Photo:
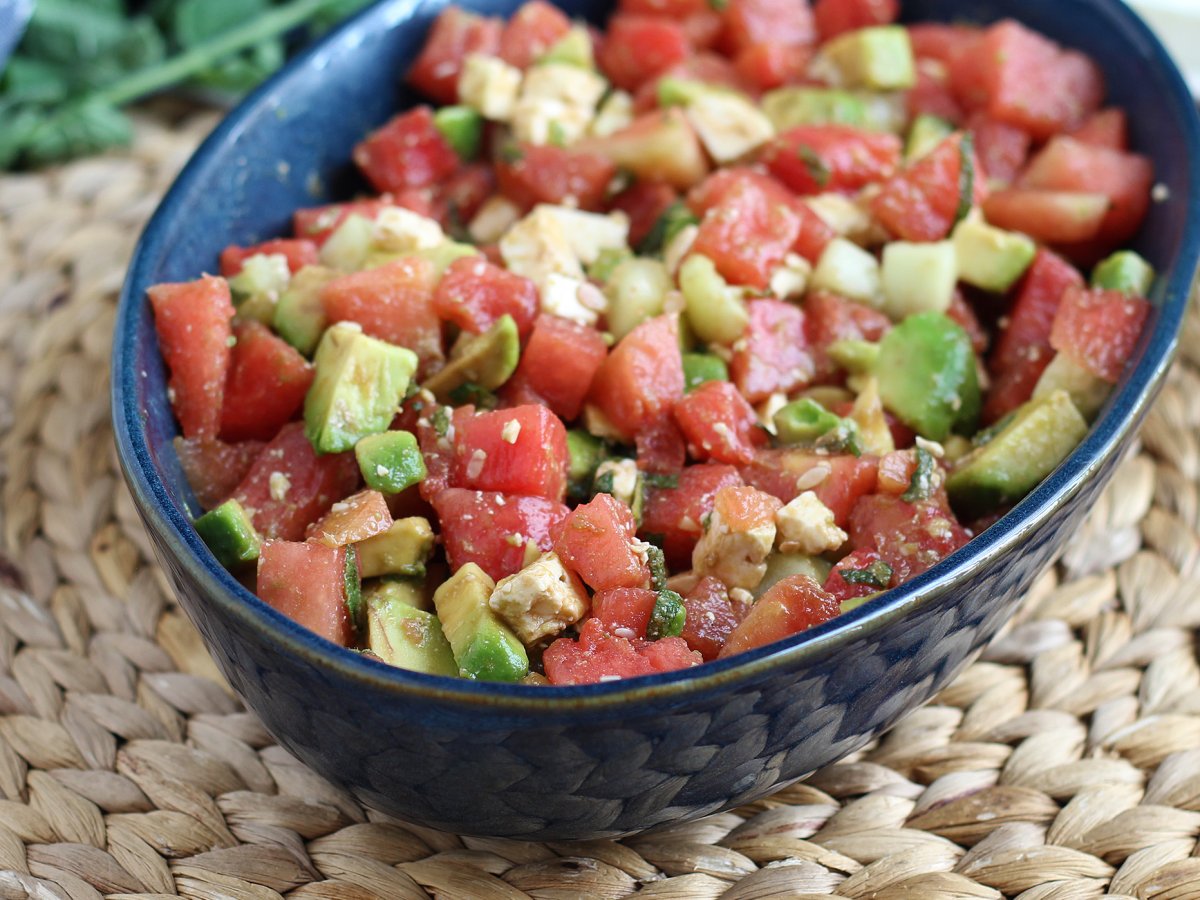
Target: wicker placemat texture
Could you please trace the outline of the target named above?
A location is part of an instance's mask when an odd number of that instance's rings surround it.
[[[4,558],[0,562],[0,897],[87,900],[103,897],[290,898],[693,898],[987,898],[1200,897],[1200,671],[1194,649],[1200,618],[1200,317],[1189,321],[1185,355],[1143,433],[1144,450],[1125,464],[1057,569],[1042,578],[1005,634],[933,704],[913,714],[874,747],[750,807],[621,842],[541,845],[451,836],[396,822],[360,807],[282,752],[228,690],[166,588],[117,472],[108,422],[106,371],[115,298],[133,241],[159,195],[214,118],[201,115],[173,125],[142,115],[131,152],[72,164],[55,172],[0,177],[0,448]]]

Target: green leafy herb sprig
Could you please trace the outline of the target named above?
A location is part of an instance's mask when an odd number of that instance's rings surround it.
[[[181,86],[238,95],[253,87],[283,64],[288,50],[367,4],[368,0],[136,0],[37,0],[28,28],[0,77],[0,169],[33,167],[99,152],[129,142],[132,126],[120,107],[146,96]]]

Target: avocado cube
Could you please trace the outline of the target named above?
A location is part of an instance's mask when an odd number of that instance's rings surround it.
[[[319,454],[344,452],[353,449],[358,439],[387,430],[406,395],[409,382],[417,367],[417,356],[412,352],[366,335],[357,323],[339,322],[326,330],[316,350],[314,381],[305,399],[304,414],[306,436]]]
[[[345,559],[343,574],[343,597],[351,623],[356,634],[361,638],[366,625],[365,616],[365,604],[362,590],[361,577],[358,562],[358,555],[356,546],[352,544],[346,546]]]
[[[369,605],[374,602],[396,601],[417,609],[432,610],[432,600],[423,579],[395,576],[391,575],[364,580],[362,587],[362,594],[365,604]]]
[[[1036,243],[1024,235],[991,226],[978,217],[968,217],[954,229],[953,244],[957,260],[958,277],[964,282],[993,293],[1005,293],[1022,277],[1032,262],[1037,252]]]
[[[783,407],[773,417],[777,436],[782,443],[790,445],[796,444],[811,443],[826,433],[838,427],[841,418],[810,398],[802,398]]]
[[[368,436],[356,442],[354,451],[367,488],[387,494],[396,494],[424,480],[427,474],[422,454],[415,436],[411,432],[396,430]]]
[[[706,255],[690,254],[680,267],[678,281],[685,300],[687,320],[696,337],[707,343],[730,344],[737,340],[744,332],[749,321],[749,314],[740,291],[729,286],[717,271],[714,263]]]
[[[245,259],[238,274],[228,279],[231,296],[240,320],[254,319],[268,325],[272,323],[278,301],[292,279],[286,256],[282,254],[256,254]]]
[[[1064,390],[1057,390],[1041,398],[1030,401],[1020,408],[1004,428],[989,441],[961,460],[948,477],[946,487],[953,506],[965,519],[983,515],[1019,500],[1059,466],[1087,433],[1087,423]]]
[[[193,527],[224,568],[234,570],[244,565],[258,560],[261,540],[248,513],[236,499],[230,499],[196,519]]]
[[[310,357],[316,348],[327,323],[321,296],[322,287],[340,274],[332,269],[321,266],[305,266],[293,276],[287,288],[282,294],[274,309],[272,324],[275,331],[287,342],[303,354]]]
[[[626,248],[604,248],[600,252],[595,261],[586,267],[586,271],[589,278],[601,283],[607,282],[616,269],[625,261],[632,258],[633,254]]]
[[[440,402],[451,402],[454,391],[467,385],[473,385],[488,391],[497,389],[513,374],[519,361],[520,351],[520,339],[515,320],[507,314],[498,319],[485,333],[474,336],[465,335],[453,349],[449,362],[440,370],[425,381],[423,386],[435,395]]]
[[[357,544],[360,570],[363,578],[385,576],[424,577],[426,563],[432,552],[435,538],[430,522],[422,517],[408,517],[395,520],[389,529]]]
[[[595,68],[592,39],[586,27],[575,24],[540,57],[536,61],[537,65],[557,63],[569,65],[591,70]]]
[[[756,600],[776,584],[786,578],[797,575],[807,576],[820,585],[824,585],[832,568],[832,564],[818,556],[775,552],[768,557],[766,574],[753,592]]]
[[[429,248],[419,248],[411,253],[403,254],[409,256],[418,256],[428,260],[432,265],[436,276],[440,278],[452,263],[462,258],[481,255],[477,248],[472,245],[451,240],[446,240],[435,247]]]
[[[825,45],[821,52],[838,71],[845,86],[876,91],[894,91],[907,90],[915,85],[916,71],[911,42],[907,31],[903,26],[890,25],[857,29],[836,37]]]
[[[457,105],[442,107],[434,114],[434,125],[462,160],[469,162],[475,159],[478,155],[482,139],[484,120],[480,113],[468,106]]]
[[[928,114],[922,114],[917,116],[910,127],[905,146],[905,160],[910,163],[923,157],[954,133],[954,125],[942,118]]]
[[[1122,250],[1113,254],[1097,265],[1092,274],[1092,286],[1100,289],[1121,291],[1130,294],[1144,297],[1148,295],[1156,276],[1155,270],[1147,261],[1134,251]]]
[[[879,262],[872,253],[843,238],[835,238],[825,247],[811,277],[811,289],[829,291],[878,308],[882,303],[881,277]]]
[[[957,323],[942,313],[922,313],[907,318],[886,334],[880,343],[878,371],[888,374],[879,383],[880,397],[885,407],[921,436],[934,441],[943,441],[953,431],[971,433],[978,418],[981,401],[976,358],[968,335]]]
[[[704,383],[711,381],[729,381],[728,368],[724,360],[714,354],[691,352],[682,354],[682,360],[685,385],[685,392],[689,393]]]
[[[572,498],[582,501],[589,499],[592,493],[591,488],[596,470],[607,454],[603,442],[586,431],[579,429],[567,430],[568,468],[568,490]]]
[[[367,647],[385,663],[409,670],[452,677],[458,675],[458,669],[450,646],[436,615],[377,592],[366,603]]]
[[[1057,353],[1040,376],[1031,398],[1038,401],[1059,390],[1066,392],[1081,415],[1089,421],[1095,418],[1111,392],[1112,385],[1085,368],[1065,354]]]
[[[375,234],[375,222],[368,218],[357,214],[348,215],[323,244],[319,252],[319,258],[322,265],[344,272],[353,272],[362,269],[367,256],[371,249]]]
[[[806,87],[784,87],[769,92],[762,97],[762,110],[778,132],[802,125],[820,125],[835,124],[859,127],[868,127],[868,111],[866,102],[863,98],[849,91],[837,89]]]
[[[510,682],[520,681],[529,671],[528,657],[523,644],[490,607],[489,601],[496,584],[478,565],[468,562],[439,587],[434,594],[434,605],[460,673],[464,677],[480,680]]]
[[[934,242],[913,242],[893,241],[884,246],[880,276],[882,293],[884,298],[883,311],[894,320],[900,320],[909,315],[922,312],[945,312],[951,306],[958,279],[957,255],[954,245],[948,241]]]
[[[674,289],[674,284],[665,265],[657,260],[634,257],[623,262],[613,271],[604,291],[609,303],[606,318],[607,325],[615,340],[619,341],[642,322],[662,313],[667,293]]]
[[[827,353],[834,363],[851,375],[868,375],[876,371],[880,349],[878,344],[859,339],[837,340],[827,348]]]

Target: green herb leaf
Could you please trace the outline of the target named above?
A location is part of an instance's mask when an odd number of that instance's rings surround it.
[[[656,591],[666,590],[668,572],[663,550],[656,546],[651,545],[647,550],[647,559],[651,575],[651,581],[652,589]]]
[[[824,188],[829,184],[832,174],[828,166],[810,145],[800,144],[797,149],[797,155],[804,165],[809,175],[819,188]]]
[[[651,640],[658,640],[665,637],[677,637],[682,633],[686,624],[686,608],[680,595],[672,590],[659,590],[647,628],[647,637]]]
[[[676,200],[658,218],[650,231],[637,247],[639,255],[654,255],[660,253],[682,229],[699,221],[683,201]]]
[[[501,160],[510,165],[514,165],[520,162],[524,157],[524,152],[518,143],[514,141],[506,141],[499,149],[498,153]]]
[[[612,495],[615,489],[614,474],[611,470],[598,475],[594,480],[593,489],[593,494],[606,493]]]
[[[679,483],[679,476],[674,474],[648,473],[643,473],[644,482],[647,486],[660,489],[668,489],[677,488]]]
[[[890,585],[894,572],[890,565],[882,560],[876,560],[867,566],[859,569],[845,569],[839,570],[842,577],[848,584],[864,585],[881,590],[885,589]]]
[[[959,145],[960,161],[959,184],[959,202],[956,212],[954,222],[955,226],[964,220],[969,214],[974,204],[974,189],[976,175],[974,161],[974,138],[972,132],[967,131],[962,134]]]
[[[432,417],[432,425],[436,434],[440,437],[444,437],[448,434],[451,422],[449,410],[444,406],[438,406],[435,410]]]
[[[133,134],[129,121],[116,107],[97,99],[88,99],[62,107],[58,112],[40,120],[25,138],[22,149],[25,159],[34,166],[62,161],[72,157],[100,152],[115,146],[128,144]]]
[[[472,404],[479,408],[490,410],[495,408],[498,404],[498,399],[492,391],[474,382],[466,382],[449,392],[449,399],[457,405],[463,405]]]
[[[910,481],[909,489],[903,494],[901,499],[907,502],[913,502],[926,499],[932,495],[937,486],[937,464],[932,454],[919,445],[916,449],[916,458],[917,464]]]

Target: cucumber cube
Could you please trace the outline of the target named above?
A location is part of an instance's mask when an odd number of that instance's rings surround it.
[[[882,253],[881,284],[884,301],[883,311],[894,320],[900,320],[909,315],[924,312],[945,312],[951,305],[958,278],[958,268],[956,252],[953,244],[947,241],[928,243],[916,243],[897,241],[886,244]]]

